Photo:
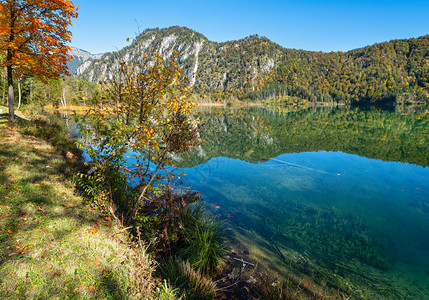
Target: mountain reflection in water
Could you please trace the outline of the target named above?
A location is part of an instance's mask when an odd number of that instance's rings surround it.
[[[265,161],[285,153],[296,153],[320,151],[340,151],[365,157],[393,161],[406,162],[423,166],[429,166],[429,111],[420,111],[407,114],[387,111],[370,110],[328,109],[324,108],[304,110],[286,113],[279,112],[275,110],[254,109],[215,109],[211,108],[200,111],[200,117],[202,125],[202,136],[206,141],[199,149],[197,155],[192,155],[190,159],[183,162],[186,166],[190,167],[202,164],[214,157],[236,158],[253,163]]]

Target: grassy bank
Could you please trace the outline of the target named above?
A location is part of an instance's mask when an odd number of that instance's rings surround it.
[[[39,298],[48,299],[112,299],[125,298],[129,299],[154,298],[155,282],[151,277],[152,266],[143,249],[138,245],[133,245],[122,228],[107,216],[104,216],[84,203],[83,199],[76,194],[66,171],[70,163],[65,156],[65,152],[52,146],[44,141],[22,132],[29,126],[24,119],[17,117],[18,121],[12,125],[7,122],[6,108],[1,106],[2,112],[0,116],[0,266],[0,299],[34,299]]]

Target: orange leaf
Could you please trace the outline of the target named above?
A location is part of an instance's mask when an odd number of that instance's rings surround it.
[[[219,206],[214,207],[217,209],[218,209],[221,207]]]
[[[95,288],[94,286],[88,286],[88,289],[92,291],[96,289]]]
[[[40,211],[44,212],[44,210],[39,206],[36,208]]]
[[[46,253],[42,253],[41,256],[43,258],[47,257],[46,256]]]
[[[93,234],[98,232],[99,231],[95,228],[92,228],[88,229],[89,234],[90,233],[94,233]]]
[[[107,223],[106,225],[110,227],[110,226],[114,225],[111,223]]]
[[[44,227],[41,228],[42,231],[46,231],[47,229]]]
[[[55,272],[54,275],[55,277],[59,277],[61,275],[59,273]]]
[[[306,280],[304,283],[304,287],[309,287],[310,285]]]
[[[6,231],[10,234],[14,233],[10,230]]]

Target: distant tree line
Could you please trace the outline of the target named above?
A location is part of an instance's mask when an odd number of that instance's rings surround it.
[[[398,40],[377,44],[360,49],[353,50],[345,53],[341,52],[322,53],[299,50],[286,50],[284,61],[276,70],[272,71],[264,86],[261,90],[247,93],[243,96],[255,100],[270,97],[295,96],[315,102],[333,102],[349,104],[374,104],[384,102],[407,103],[414,103],[418,102],[429,103],[429,36],[404,40]]]
[[[70,105],[85,105],[92,104],[102,93],[101,87],[97,84],[79,78],[71,77],[65,77],[43,81],[29,75],[25,75],[16,80],[13,85],[16,98],[15,104],[16,108],[26,105],[36,106],[41,108],[47,105],[51,105],[55,107],[66,107]],[[0,103],[7,106],[7,94],[8,92],[7,81],[4,70],[0,70]]]

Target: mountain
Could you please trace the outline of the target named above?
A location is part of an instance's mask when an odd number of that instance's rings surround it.
[[[210,41],[203,35],[185,27],[177,26],[163,29],[155,28],[146,30],[141,34],[128,46],[117,52],[109,53],[83,61],[76,71],[77,76],[93,82],[111,79],[121,60],[137,63],[144,54],[151,56],[158,52],[165,58],[171,57],[174,49],[178,51],[178,62],[185,69],[195,91],[204,93],[216,98],[227,98],[232,96],[244,99],[257,100],[269,98],[276,98],[286,102],[291,97],[309,100],[313,102],[333,102],[353,104],[396,103],[418,102],[429,103],[429,36],[381,43],[346,52],[333,52],[327,53],[284,48],[266,38],[255,35],[239,40],[219,43]]]
[[[76,71],[80,65],[84,63],[88,63],[89,61],[94,60],[99,58],[103,55],[101,54],[91,54],[90,52],[77,48],[73,47],[69,47],[72,49],[69,53],[73,58],[74,59],[69,60],[68,64],[67,64],[69,72],[72,76],[76,75]]]
[[[283,48],[265,38],[261,38],[255,35],[238,41],[232,41],[220,43],[210,41],[201,34],[187,28],[177,26],[164,29],[147,29],[128,46],[117,52],[103,54],[99,59],[80,65],[77,71],[77,75],[87,80],[96,82],[102,80],[111,79],[121,60],[133,62],[138,61],[143,54],[151,56],[158,52],[165,58],[171,57],[173,50],[179,50],[178,61],[187,71],[187,75],[195,89],[203,92],[222,91],[231,91],[243,88],[255,89],[258,83],[262,83],[267,73],[280,65],[284,52]]]

